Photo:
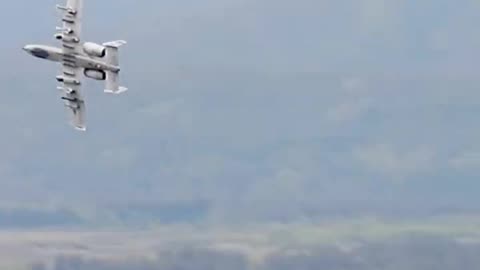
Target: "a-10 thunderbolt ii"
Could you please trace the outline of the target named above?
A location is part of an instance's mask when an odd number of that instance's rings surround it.
[[[88,78],[92,79],[105,81],[105,93],[118,94],[126,91],[128,89],[119,85],[119,74],[120,70],[118,52],[118,48],[127,43],[121,40],[103,43],[102,45],[90,42],[82,43],[80,38],[81,34],[82,12],[83,0],[68,0],[65,6],[57,5],[57,9],[61,12],[62,18],[63,26],[57,28],[57,32],[54,37],[62,42],[61,48],[43,45],[26,45],[23,49],[30,54],[39,58],[61,63],[61,75],[56,76],[56,80],[61,83],[58,88],[62,93],[61,99],[65,101],[65,106],[71,115],[71,123],[77,130],[86,131],[85,116],[85,102],[80,91],[81,87],[81,73]]]

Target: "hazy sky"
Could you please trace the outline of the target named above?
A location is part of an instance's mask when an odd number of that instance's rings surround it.
[[[132,91],[117,97],[104,96],[102,83],[88,81],[84,90],[87,100],[89,133],[75,133],[66,124],[62,104],[55,89],[58,66],[29,57],[20,48],[27,43],[55,44],[53,36],[58,20],[54,10],[55,0],[42,1],[12,1],[3,4],[0,19],[4,40],[0,43],[3,89],[0,93],[0,185],[0,197],[6,202],[36,201],[71,202],[91,196],[100,201],[155,199],[180,200],[195,198],[212,200],[223,206],[231,204],[249,210],[249,205],[284,206],[295,205],[295,195],[304,197],[299,204],[346,202],[422,203],[438,206],[466,206],[475,201],[480,158],[479,93],[478,64],[480,60],[480,2],[475,0],[343,0],[339,1],[315,0],[211,0],[201,1],[115,0],[113,6],[105,1],[85,1],[84,40],[100,42],[122,38],[130,42],[122,50],[122,80]]]

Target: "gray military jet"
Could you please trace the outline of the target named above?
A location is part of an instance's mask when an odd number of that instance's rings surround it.
[[[119,85],[119,74],[120,70],[118,52],[118,48],[127,43],[122,40],[107,42],[101,45],[91,42],[82,43],[80,39],[81,31],[83,0],[67,0],[66,6],[57,5],[57,9],[61,12],[62,18],[63,26],[57,28],[56,39],[62,42],[61,48],[44,45],[26,45],[23,49],[30,54],[39,58],[61,63],[62,65],[62,74],[57,76],[56,79],[61,84],[58,88],[61,92],[66,107],[71,115],[71,123],[77,130],[86,131],[85,110],[85,101],[80,92],[81,86],[80,76],[82,72],[85,77],[97,80],[105,81],[105,88],[104,92],[112,94],[120,94],[128,89]]]

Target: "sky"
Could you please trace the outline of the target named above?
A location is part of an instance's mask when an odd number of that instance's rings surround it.
[[[316,0],[216,0],[196,1],[116,0],[114,5],[105,1],[85,1],[83,40],[99,42],[124,38],[130,43],[121,49],[122,81],[131,90],[124,95],[112,97],[102,94],[102,83],[87,81],[84,91],[87,101],[89,131],[85,134],[73,132],[67,124],[55,80],[59,67],[30,57],[20,49],[27,43],[55,44],[53,33],[59,23],[54,0],[42,1],[9,1],[0,12],[0,28],[6,38],[0,43],[3,89],[0,93],[0,149],[0,205],[33,203],[43,205],[152,201],[159,200],[173,201],[208,200],[219,217],[234,213],[252,217],[292,212],[304,207],[338,208],[361,205],[381,205],[391,209],[440,208],[469,209],[477,205],[478,169],[480,165],[478,79],[480,36],[475,26],[480,23],[480,2],[475,0],[448,1],[444,0],[344,0],[338,1]]]

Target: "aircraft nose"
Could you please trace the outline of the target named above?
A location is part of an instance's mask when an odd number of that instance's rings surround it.
[[[31,50],[31,46],[27,45],[22,48],[22,49],[27,52],[30,52]]]

